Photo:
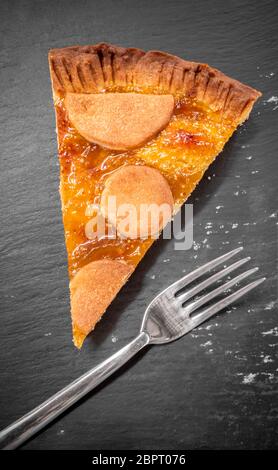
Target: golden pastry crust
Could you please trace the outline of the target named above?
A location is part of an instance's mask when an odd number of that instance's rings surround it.
[[[113,172],[106,181],[104,189],[102,193],[100,207],[102,213],[117,229],[119,233],[128,238],[144,238],[151,237],[155,238],[159,232],[166,224],[170,220],[172,215],[174,202],[171,190],[167,181],[158,170],[144,165],[126,165]],[[115,207],[109,208],[109,198],[116,197],[116,202]],[[131,210],[125,206],[126,202],[131,205]],[[128,218],[128,226],[122,221]],[[152,218],[147,214],[151,215],[151,209],[153,209]],[[122,214],[118,213],[121,208],[123,209]]]
[[[114,150],[128,150],[143,145],[160,131],[167,126],[173,113],[174,105],[174,99],[172,95],[163,95],[128,93],[106,93],[92,94],[66,93],[65,105],[71,122],[81,135],[89,141]]]
[[[123,261],[108,259],[103,259],[98,261],[94,261],[81,268],[72,280],[70,284],[72,317],[74,337],[74,342],[76,346],[80,348],[87,334],[92,330],[116,295],[133,271],[132,267]]]
[[[252,88],[226,76],[221,72],[205,64],[196,63],[187,61],[173,55],[158,51],[145,52],[136,48],[125,48],[103,43],[95,45],[83,46],[76,46],[58,49],[54,49],[49,52],[49,61],[54,95],[59,97],[67,92],[76,93],[98,93],[117,90],[163,94],[173,94],[176,98],[180,96],[194,98],[207,105],[214,111],[218,111],[226,118],[237,125],[245,120],[248,116],[254,103],[261,93]]]

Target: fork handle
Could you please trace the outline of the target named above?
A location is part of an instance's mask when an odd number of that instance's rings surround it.
[[[140,334],[132,341],[113,355],[80,377],[18,420],[0,432],[0,449],[7,450],[11,450],[16,448],[44,427],[50,422],[106,379],[122,366],[145,346],[149,343],[150,339],[148,335],[144,332],[140,332]]]

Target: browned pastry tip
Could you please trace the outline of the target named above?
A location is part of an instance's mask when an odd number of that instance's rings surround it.
[[[96,324],[100,319],[103,314],[118,292],[127,280],[134,269],[124,261],[108,259],[101,259],[103,260],[93,261],[81,268],[72,280],[70,284],[72,316],[74,338],[74,342],[77,347],[81,347],[84,340],[88,333],[93,330]]]

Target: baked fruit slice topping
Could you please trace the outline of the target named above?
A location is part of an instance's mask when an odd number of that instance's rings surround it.
[[[85,338],[94,327],[162,229],[172,216],[185,201],[199,182],[209,165],[219,153],[238,125],[246,119],[260,93],[206,65],[185,61],[177,57],[157,51],[146,52],[133,48],[128,49],[106,44],[50,50],[49,60],[57,127],[60,168],[60,188],[69,270],[74,345],[81,347]],[[95,217],[102,219],[104,230],[102,237],[94,236],[92,221]],[[156,226],[146,215],[153,204],[164,209],[159,213]],[[137,209],[126,218],[126,212],[119,210],[127,204]],[[112,197],[116,202],[112,208],[108,205]],[[142,204],[146,210],[146,214],[141,212]],[[112,227],[114,236],[110,237]]]
[[[168,124],[172,115],[174,107],[174,99],[172,95],[147,95],[136,93],[114,93],[92,94],[81,94],[67,93],[65,100],[65,106],[67,110],[70,121],[81,135],[90,142],[95,143],[107,148],[115,150],[128,150],[143,145],[153,137]]]

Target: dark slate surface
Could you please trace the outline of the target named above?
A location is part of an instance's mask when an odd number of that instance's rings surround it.
[[[11,1],[2,0],[0,8],[1,48],[1,202],[1,428],[7,425],[125,344],[137,333],[144,308],[155,294],[182,275],[212,258],[241,244],[245,246],[246,255],[253,255],[251,266],[259,265],[268,281],[230,310],[172,345],[149,349],[76,407],[22,447],[26,449],[108,449],[275,448],[277,444],[277,348],[278,344],[277,305],[277,116],[278,112],[277,61],[277,36],[278,7],[276,1],[151,1]],[[112,306],[92,337],[88,339],[81,352],[76,351],[71,342],[67,270],[58,191],[55,126],[47,62],[48,48],[95,42],[108,41],[122,45],[162,49],[189,59],[206,62],[261,90],[264,95],[255,108],[251,118],[234,136],[193,195],[195,248],[182,253],[173,249],[173,241],[160,241],[151,250]]]

